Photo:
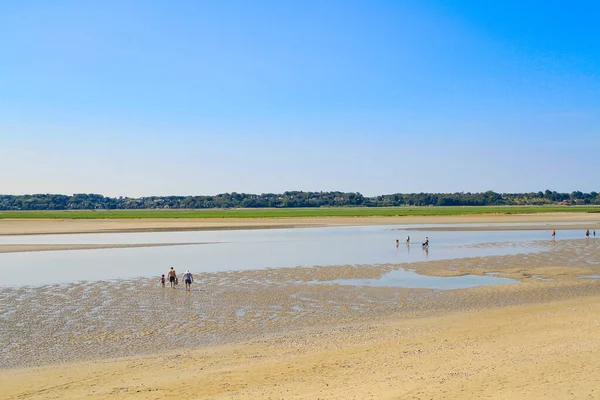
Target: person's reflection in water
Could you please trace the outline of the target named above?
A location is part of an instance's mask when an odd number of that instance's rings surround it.
[[[429,248],[428,246],[424,248],[424,250],[425,258],[428,259]]]

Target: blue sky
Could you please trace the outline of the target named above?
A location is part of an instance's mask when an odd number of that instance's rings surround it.
[[[584,190],[600,190],[597,177],[600,147],[600,30],[595,17],[600,11],[595,2],[399,1],[62,1],[42,2],[25,0],[0,2],[0,193],[58,193],[91,192],[117,196],[209,194],[234,191],[255,193],[291,190],[328,190],[359,191],[366,195],[401,192]]]

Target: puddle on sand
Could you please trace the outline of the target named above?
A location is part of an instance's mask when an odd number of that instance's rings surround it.
[[[246,314],[246,310],[241,308],[237,310],[236,311],[236,316],[240,317],[244,317]]]
[[[553,279],[549,278],[545,278],[540,276],[534,275],[533,274],[530,278],[543,281],[554,281]]]
[[[590,275],[580,276],[580,278],[589,279],[600,279],[600,274],[595,274],[597,275]]]
[[[467,275],[454,277],[444,277],[421,275],[409,270],[399,269],[388,272],[379,278],[339,279],[327,281],[311,281],[310,284],[334,284],[354,286],[388,287],[417,288],[444,290],[460,289],[481,286],[518,283],[518,280],[488,276]]]

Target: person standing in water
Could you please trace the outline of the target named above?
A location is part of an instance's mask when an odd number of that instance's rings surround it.
[[[410,245],[410,236],[407,236],[406,243],[406,245]]]
[[[399,241],[400,240],[396,239],[396,247],[399,247]]]
[[[585,235],[587,240],[589,238],[590,234],[589,228],[588,230],[587,228]]]
[[[187,292],[188,290],[189,292],[191,288],[191,284],[193,281],[193,276],[189,270],[186,270],[186,271],[183,276]]]
[[[552,238],[554,239],[556,234],[556,230],[554,228],[552,231]]]
[[[177,277],[176,272],[172,266],[168,272],[168,274],[170,285],[173,288],[175,288],[176,278]]]

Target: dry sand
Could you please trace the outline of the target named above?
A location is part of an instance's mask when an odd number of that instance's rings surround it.
[[[588,213],[547,213],[543,214],[497,215],[447,216],[415,216],[393,217],[318,217],[239,219],[228,218],[218,219],[144,219],[134,220],[128,219],[84,220],[52,220],[48,219],[40,220],[6,219],[0,220],[0,235],[16,235],[77,233],[125,232],[200,230],[233,229],[253,229],[332,226],[387,225],[425,224],[486,223],[550,223],[554,222],[567,223],[590,223],[589,228],[596,227],[600,229],[600,214]]]

